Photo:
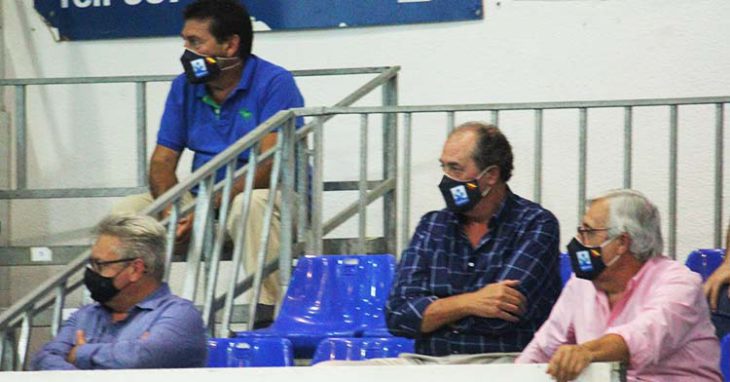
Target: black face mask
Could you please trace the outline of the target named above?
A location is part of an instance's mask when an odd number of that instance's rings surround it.
[[[199,84],[208,82],[215,79],[220,75],[221,69],[217,59],[213,57],[205,56],[199,54],[188,49],[186,49],[180,59],[183,66],[189,82],[193,84]]]
[[[102,304],[104,304],[110,300],[118,294],[121,290],[114,286],[114,280],[119,273],[112,277],[107,277],[103,276],[87,267],[84,276],[84,284],[91,294],[92,299]]]
[[[611,239],[608,240],[599,246],[590,247],[583,244],[574,237],[567,246],[568,253],[570,257],[572,269],[578,278],[589,280],[593,280],[599,276],[606,268],[614,264],[620,257],[620,255],[616,257],[608,264],[604,263],[602,255],[602,249]]]
[[[221,72],[230,69],[234,68],[242,64],[241,58],[235,57],[217,57],[205,56],[187,48],[180,59],[189,82],[195,84],[207,83],[219,77]]]
[[[481,173],[474,179],[470,181],[459,181],[444,175],[439,185],[439,188],[449,210],[456,213],[463,213],[473,209],[480,200],[488,194],[491,188],[481,191],[479,188],[478,180],[492,167],[490,166]]]

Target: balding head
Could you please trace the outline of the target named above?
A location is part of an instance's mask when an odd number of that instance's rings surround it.
[[[503,182],[507,182],[512,177],[513,163],[513,156],[511,146],[508,140],[496,126],[482,122],[473,121],[464,123],[455,128],[449,136],[446,143],[445,148],[449,145],[453,146],[470,153],[471,158],[476,164],[480,171],[492,166],[497,166],[500,171],[500,177]]]

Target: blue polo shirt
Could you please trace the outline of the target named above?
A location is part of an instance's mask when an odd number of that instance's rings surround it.
[[[205,84],[190,84],[183,73],[172,82],[163,114],[157,140],[157,144],[179,152],[186,148],[194,152],[192,171],[197,169],[279,111],[304,106],[304,101],[291,73],[285,69],[253,55],[246,60],[239,84],[219,106],[208,93]],[[247,150],[239,156],[238,168],[247,162],[249,151]],[[226,172],[222,168],[217,174],[216,180],[221,180]],[[298,118],[297,127],[303,125],[303,118]]]

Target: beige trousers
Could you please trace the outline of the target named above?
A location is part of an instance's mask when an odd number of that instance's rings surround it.
[[[247,275],[254,273],[258,266],[257,258],[260,244],[266,207],[269,195],[269,189],[255,189],[252,193],[248,218],[244,227],[245,240],[244,245],[244,266]],[[271,223],[271,227],[266,254],[266,263],[278,257],[280,230],[280,209],[281,199],[280,194],[277,191]],[[131,195],[124,198],[112,208],[112,213],[137,213],[152,203],[154,199],[149,192],[144,194]],[[280,295],[280,287],[278,283],[278,271],[263,280],[259,304],[276,305]],[[233,239],[238,232],[238,228],[242,217],[243,194],[241,193],[234,197],[226,224],[226,228],[229,238]],[[183,198],[183,205],[194,202],[193,194],[187,194]],[[297,210],[295,202],[293,206],[295,216]]]

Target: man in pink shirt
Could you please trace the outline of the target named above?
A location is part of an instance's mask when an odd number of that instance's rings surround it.
[[[548,319],[515,362],[522,363],[550,363],[546,372],[559,381],[574,380],[591,362],[616,361],[627,363],[628,381],[721,381],[719,370],[719,344],[715,336],[699,276],[680,264],[661,255],[663,244],[658,210],[643,194],[632,190],[614,190],[592,200],[576,236],[567,247],[575,275],[566,284]]]

